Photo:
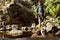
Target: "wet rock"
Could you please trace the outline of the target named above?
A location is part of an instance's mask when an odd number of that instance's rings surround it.
[[[60,26],[58,26],[58,29],[60,29]]]
[[[47,32],[51,30],[52,30],[53,25],[52,24],[48,22],[46,25],[47,26],[46,29]]]
[[[13,24],[12,26],[11,24],[12,30],[17,29],[18,29],[18,25],[17,24]]]
[[[57,31],[59,32],[55,33],[56,36],[60,37],[60,31]]]
[[[21,27],[21,30],[25,30],[27,28],[25,27]]]
[[[9,31],[6,31],[9,33],[6,35],[17,36],[22,35],[23,32],[19,30],[13,30]]]
[[[35,23],[33,23],[31,27],[31,28],[35,28]]]
[[[11,26],[12,25],[6,25],[6,29],[12,29]]]
[[[31,37],[37,37],[39,35],[35,33],[34,34],[33,33]]]

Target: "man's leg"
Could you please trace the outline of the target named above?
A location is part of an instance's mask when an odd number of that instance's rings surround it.
[[[40,16],[38,16],[39,28],[40,30],[41,26],[41,21]]]

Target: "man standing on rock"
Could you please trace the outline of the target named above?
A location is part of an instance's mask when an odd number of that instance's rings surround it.
[[[39,0],[37,3],[37,8],[38,20],[41,28],[41,24],[44,20],[44,6],[42,0]]]
[[[44,22],[45,15],[44,10],[45,9],[42,1],[44,0],[38,0],[37,5],[37,11],[39,24],[41,31],[42,36],[44,36],[45,35],[43,31],[44,31],[41,25],[42,22]],[[41,28],[42,28],[42,29],[41,30]]]

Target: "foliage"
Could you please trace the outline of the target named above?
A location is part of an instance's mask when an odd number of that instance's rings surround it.
[[[57,23],[59,23],[60,25],[60,17],[59,15],[56,19]]]
[[[44,6],[45,5],[46,6],[46,10],[47,14],[49,11],[51,15],[54,16],[56,15],[59,8],[60,8],[60,3],[59,5],[60,0],[45,0]]]
[[[32,7],[33,14],[36,15],[37,9],[37,8],[34,4]]]

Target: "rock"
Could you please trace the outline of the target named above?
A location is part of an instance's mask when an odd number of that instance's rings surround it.
[[[60,32],[59,30],[56,34],[55,32],[55,35],[60,36]]]
[[[12,30],[8,32],[9,34],[9,35],[13,36],[17,36],[22,35],[23,32],[19,30]]]
[[[39,35],[37,33],[38,31],[34,29],[33,28],[32,33],[33,33],[31,37],[37,37]]]
[[[11,22],[8,23],[15,24],[22,24],[24,26],[31,26],[33,20],[34,21],[35,21],[34,18],[33,12],[31,11],[32,10],[24,6],[22,7],[18,4],[14,4],[16,3],[12,4],[11,4],[8,9],[8,13],[9,13],[11,18]],[[23,1],[22,3],[24,4]],[[27,5],[26,4],[26,6],[27,6]],[[29,16],[29,17],[28,18],[28,16]],[[27,22],[27,20],[28,20],[28,21]]]
[[[32,37],[37,37],[38,35],[36,33],[31,36]]]
[[[5,29],[4,28],[0,28],[1,31]]]
[[[35,28],[35,23],[33,23],[31,27],[31,28]]]
[[[14,24],[12,25],[11,26],[13,30],[15,29],[18,29],[18,25]]]
[[[51,18],[49,20],[51,21],[55,19]]]
[[[46,25],[47,26],[46,29],[47,32],[51,30],[53,26],[52,24],[48,22]]]
[[[60,29],[60,26],[58,26],[58,29]]]
[[[11,29],[11,26],[10,25],[6,25],[6,29]]]
[[[26,28],[27,27],[22,27],[21,30],[25,30]]]

